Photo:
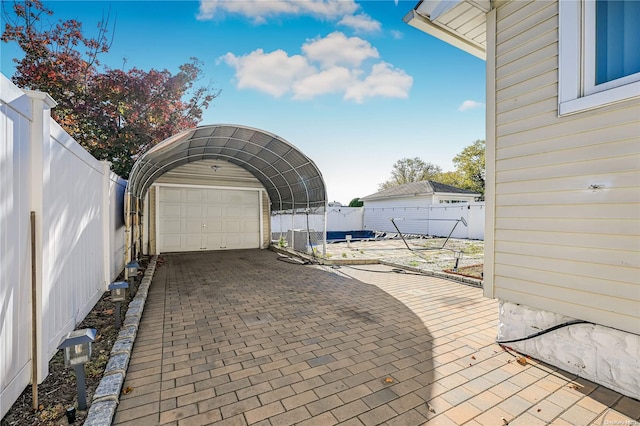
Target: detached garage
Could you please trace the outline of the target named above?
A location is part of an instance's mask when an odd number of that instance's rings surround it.
[[[211,125],[188,130],[161,142],[136,161],[128,183],[126,208],[128,252],[127,261],[141,254],[155,254],[173,252],[267,248],[270,243],[270,212],[322,207],[326,206],[326,192],[324,182],[316,165],[295,147],[280,137],[261,130],[235,125]]]

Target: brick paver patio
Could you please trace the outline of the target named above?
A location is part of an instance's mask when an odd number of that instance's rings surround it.
[[[482,298],[481,290],[441,279],[417,275],[396,273],[384,265],[334,269],[280,262],[276,253],[256,250],[163,255],[165,263],[156,270],[124,385],[131,392],[121,396],[114,425],[334,425],[417,425],[421,424],[518,425],[544,425],[633,424],[640,419],[640,402],[531,359],[524,366],[494,343],[497,318],[497,301]]]

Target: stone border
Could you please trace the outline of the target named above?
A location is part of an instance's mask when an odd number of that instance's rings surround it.
[[[129,304],[122,327],[112,348],[109,360],[99,384],[94,394],[84,425],[89,426],[111,426],[119,401],[119,397],[126,374],[128,365],[146,300],[156,266],[158,256],[153,256],[149,262],[135,296]]]

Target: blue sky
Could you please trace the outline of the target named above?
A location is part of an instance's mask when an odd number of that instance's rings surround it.
[[[103,15],[108,13],[115,24],[114,39],[110,52],[101,58],[103,63],[113,68],[167,69],[174,72],[192,56],[204,62],[204,83],[210,82],[222,93],[204,114],[202,124],[224,123],[246,125],[277,134],[296,146],[317,164],[325,179],[329,199],[347,203],[353,198],[372,194],[389,176],[394,162],[405,157],[417,157],[453,171],[452,158],[466,146],[485,137],[485,63],[405,24],[401,19],[418,1],[284,0],[269,1],[255,0],[195,1],[54,1],[45,3],[55,12],[50,20],[78,18],[89,36]],[[1,43],[1,72],[10,77],[13,73],[12,59],[21,53],[14,46]]]

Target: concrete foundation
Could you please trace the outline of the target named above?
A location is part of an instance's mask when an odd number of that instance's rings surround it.
[[[534,338],[505,345],[522,353],[575,374],[581,377],[603,385],[635,399],[640,399],[640,336],[604,326],[589,324],[574,324]],[[499,301],[499,317],[498,340],[516,339],[527,336],[574,319],[569,317],[505,301]]]

